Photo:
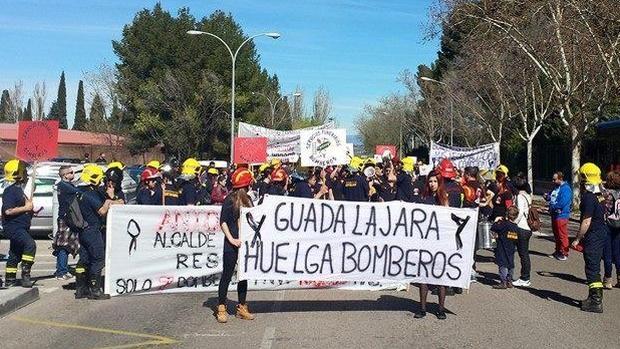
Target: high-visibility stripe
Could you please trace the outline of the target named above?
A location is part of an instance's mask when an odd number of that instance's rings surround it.
[[[15,268],[6,267],[5,270],[6,273],[17,273],[17,270],[19,269]]]
[[[35,257],[31,255],[23,254],[22,257],[22,261],[24,261],[33,262]]]
[[[76,269],[75,267],[75,273],[82,274],[80,273],[84,273],[86,272],[85,268],[81,268],[77,267]]]
[[[589,288],[603,288],[603,283],[601,282],[594,282],[589,284]]]

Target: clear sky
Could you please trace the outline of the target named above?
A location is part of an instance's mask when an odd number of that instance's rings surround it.
[[[270,72],[278,74],[283,92],[288,93],[299,87],[304,91],[308,106],[315,90],[323,84],[330,92],[333,103],[333,115],[341,126],[352,128],[354,121],[366,104],[374,104],[380,97],[402,89],[396,79],[400,71],[407,69],[415,70],[419,64],[430,64],[434,59],[439,46],[437,38],[428,42],[424,37],[429,5],[433,0],[309,0],[305,1],[265,0],[230,0],[174,1],[161,1],[163,6],[174,14],[180,6],[188,6],[195,18],[201,18],[219,9],[232,13],[247,35],[274,30],[282,34],[281,39],[258,38],[256,42],[262,65]],[[136,12],[144,8],[152,8],[156,1],[120,0],[75,1],[63,0],[0,0],[0,89],[11,88],[16,80],[23,80],[26,97],[30,96],[37,81],[46,81],[48,107],[56,97],[60,73],[64,70],[67,78],[67,102],[69,125],[73,122],[78,81],[83,78],[85,72],[94,71],[101,63],[113,64],[116,60],[110,41],[120,39],[123,26],[131,22]]]

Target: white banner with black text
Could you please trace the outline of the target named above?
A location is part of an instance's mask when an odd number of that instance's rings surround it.
[[[219,218],[221,206],[152,206],[125,205],[112,206],[108,214],[106,233],[105,293],[112,295],[194,292],[210,292],[217,291],[222,270],[224,235],[221,230]],[[301,289],[314,288],[336,288],[358,290],[382,290],[404,288],[402,284],[392,282],[386,283],[362,281],[358,282],[298,280],[294,281],[276,279],[272,280],[254,280],[249,283],[249,288],[255,290]],[[230,289],[234,291],[238,279],[234,276]]]
[[[493,143],[472,147],[456,147],[432,142],[429,156],[431,164],[436,167],[442,159],[446,158],[450,159],[457,168],[462,169],[469,166],[476,166],[480,169],[492,170],[500,165],[500,147],[499,143]]]
[[[240,238],[242,242],[238,264],[239,278],[243,280],[277,279],[290,281],[303,280],[322,282],[340,281],[413,282],[469,288],[477,223],[478,210],[406,203],[401,201],[378,203],[326,201],[275,196],[266,196],[261,206],[242,210]]]

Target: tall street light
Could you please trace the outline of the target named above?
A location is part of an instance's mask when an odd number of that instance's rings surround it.
[[[232,63],[231,100],[231,132],[230,147],[231,151],[230,156],[230,163],[232,164],[234,160],[234,139],[235,117],[235,72],[236,60],[241,48],[247,43],[257,37],[266,36],[277,40],[281,35],[276,32],[263,33],[254,35],[250,37],[241,43],[234,53],[228,44],[221,38],[213,33],[195,30],[189,30],[186,34],[193,35],[208,35],[217,39],[226,47],[230,55]]]
[[[258,95],[264,97],[268,101],[270,105],[271,115],[271,124],[272,128],[275,128],[275,113],[277,106],[278,103],[285,97],[289,96],[293,96],[294,98],[299,97],[302,95],[300,92],[290,93],[285,95],[281,95],[274,103],[266,94],[259,92],[252,92],[253,95]],[[289,106],[289,110],[290,112],[290,108]]]
[[[453,112],[454,114],[453,107],[453,97],[451,94],[450,103],[450,145],[453,146],[453,133],[454,129],[453,120]],[[445,83],[431,78],[425,77],[420,77],[419,79],[423,81],[435,83],[445,86],[447,86]]]

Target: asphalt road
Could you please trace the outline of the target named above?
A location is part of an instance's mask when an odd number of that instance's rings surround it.
[[[277,348],[374,348],[378,347],[503,348],[541,347],[558,348],[611,348],[620,346],[620,289],[605,291],[604,314],[583,313],[578,307],[578,301],[586,296],[582,256],[573,252],[568,261],[560,262],[545,256],[553,250],[553,244],[548,237],[532,238],[533,286],[527,289],[493,290],[490,286],[498,274],[489,252],[480,252],[479,270],[486,278],[471,286],[470,293],[447,298],[448,320],[440,321],[432,314],[421,320],[412,318],[418,306],[417,288],[413,287],[407,292],[386,292],[319,290],[305,290],[254,292],[249,293],[250,307],[258,316],[255,321],[243,321],[231,317],[228,324],[218,324],[213,316],[215,294],[190,294],[118,297],[105,301],[73,300],[73,291],[62,288],[68,283],[47,278],[38,279],[41,300],[0,319],[0,342],[2,348],[131,348],[138,347],[211,348],[244,347]],[[35,276],[52,275],[54,259],[49,254],[48,241],[40,241]],[[431,312],[435,309],[436,296],[429,296]],[[6,252],[6,241],[0,243],[0,251]]]

